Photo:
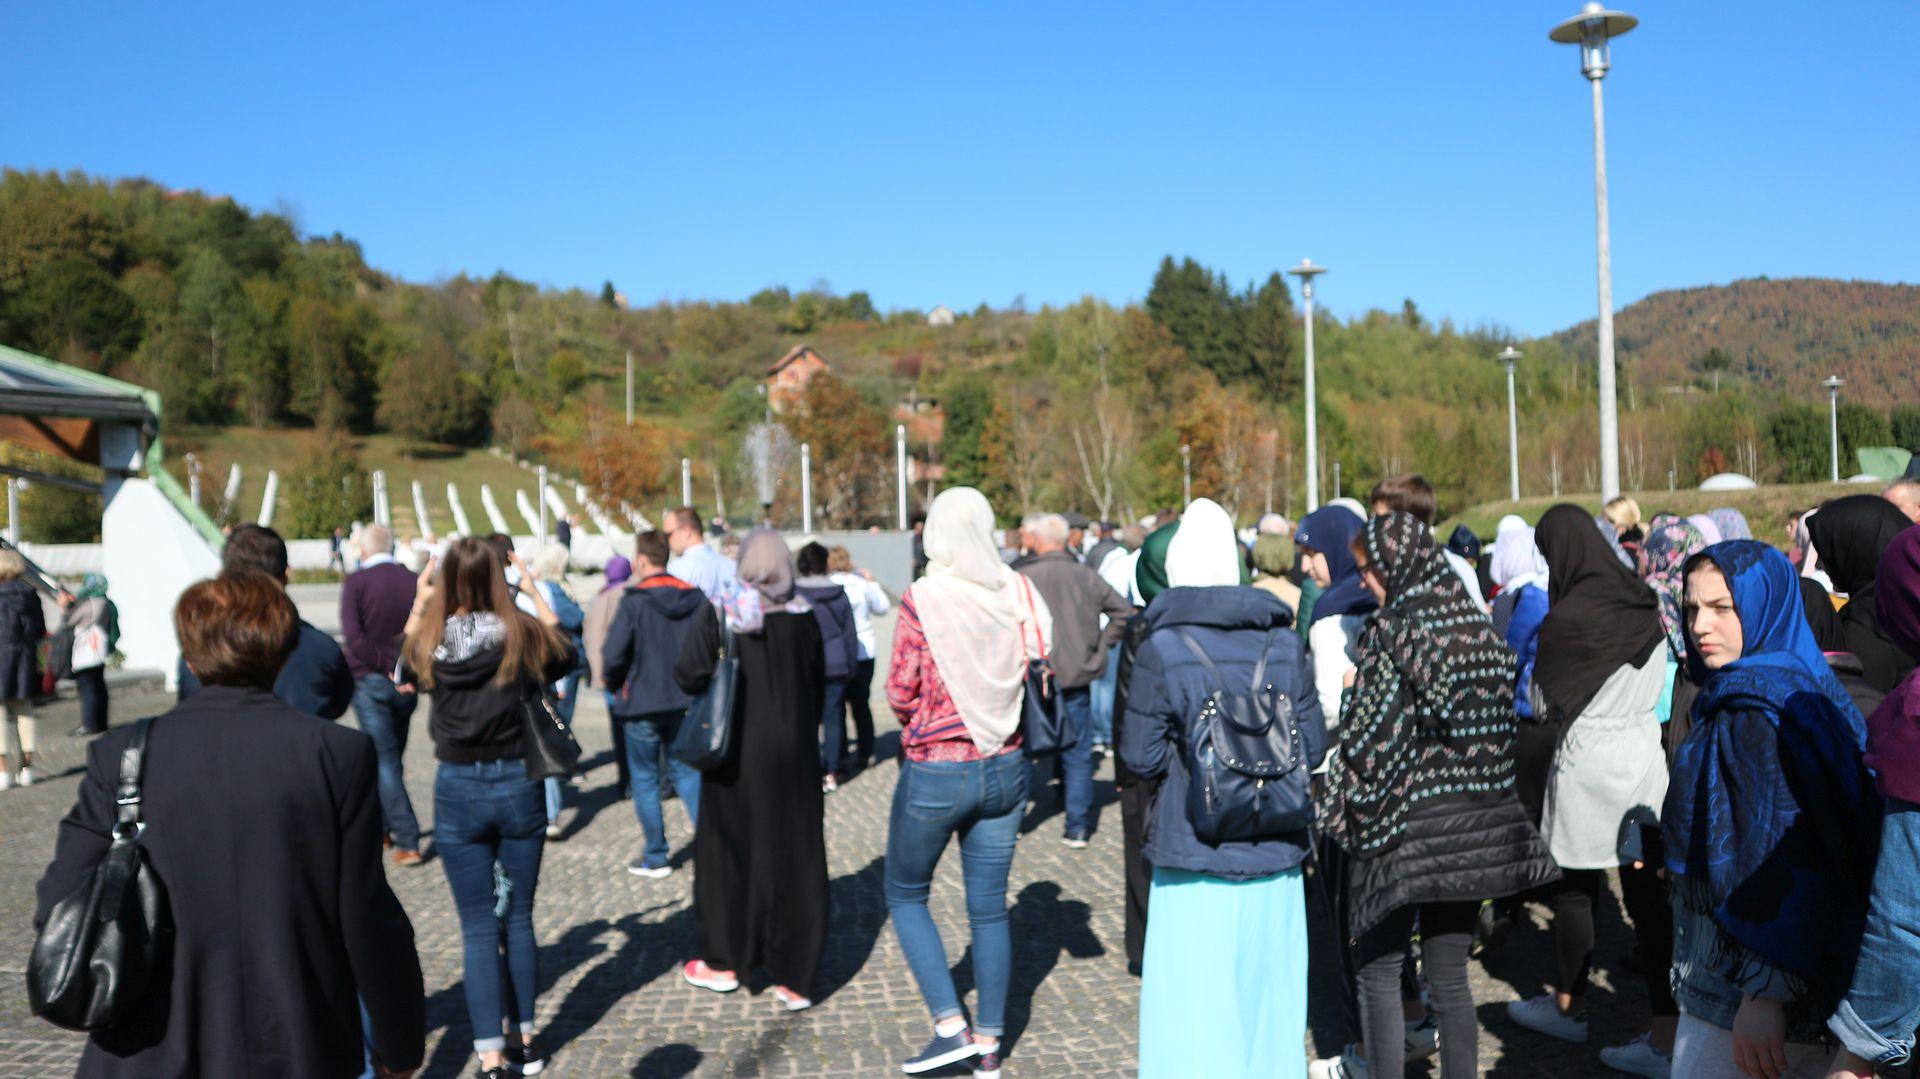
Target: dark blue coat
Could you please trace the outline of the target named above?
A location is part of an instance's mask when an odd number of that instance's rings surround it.
[[[1303,641],[1287,629],[1293,616],[1276,596],[1252,587],[1172,588],[1160,594],[1141,616],[1146,634],[1134,659],[1121,729],[1120,759],[1131,773],[1146,781],[1160,780],[1149,813],[1143,856],[1156,867],[1194,871],[1236,881],[1264,877],[1300,866],[1310,847],[1306,830],[1276,839],[1211,845],[1199,841],[1187,816],[1188,758],[1191,724],[1218,683],[1174,632],[1182,629],[1201,646],[1229,686],[1249,685],[1264,645],[1267,650],[1267,677],[1291,703],[1305,747],[1303,772],[1325,755],[1326,730]]]
[[[796,584],[796,593],[807,600],[820,626],[825,658],[825,672],[828,680],[849,678],[859,661],[859,646],[851,605],[843,587],[837,583],[814,585]]]
[[[704,593],[679,579],[657,574],[622,595],[600,657],[603,679],[611,691],[610,712],[625,719],[685,711],[693,699],[674,682],[673,671],[701,607],[710,605]]]
[[[296,646],[278,675],[273,687],[274,696],[297,711],[329,720],[336,720],[345,712],[353,697],[355,684],[343,651],[333,638],[302,619]],[[181,658],[178,667],[178,700],[182,702],[200,690],[201,684]]]

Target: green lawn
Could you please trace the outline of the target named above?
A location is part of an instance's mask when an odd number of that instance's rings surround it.
[[[1881,484],[1816,484],[1765,486],[1745,491],[1704,492],[1692,489],[1627,492],[1639,503],[1645,519],[1662,512],[1689,515],[1723,507],[1737,508],[1745,515],[1757,538],[1783,548],[1788,542],[1784,524],[1789,513],[1845,494],[1879,493]],[[1443,522],[1435,532],[1443,540],[1458,524],[1465,523],[1478,535],[1489,539],[1495,535],[1498,519],[1512,512],[1533,523],[1551,506],[1567,501],[1597,513],[1602,505],[1598,495],[1569,495],[1559,498],[1547,497],[1525,498],[1517,503],[1504,500],[1477,505]]]
[[[515,506],[514,491],[518,488],[535,497],[535,474],[485,450],[431,449],[423,454],[417,445],[390,434],[351,438],[364,469],[386,471],[395,533],[401,537],[421,533],[414,509],[410,484],[417,479],[422,483],[434,534],[445,535],[455,527],[446,492],[447,483],[456,484],[472,527],[479,532],[491,531],[480,496],[481,484],[490,485],[502,511],[516,532],[526,527]],[[231,464],[238,462],[242,468],[242,483],[236,509],[237,520],[257,519],[268,470],[278,471],[283,479],[303,458],[324,446],[327,436],[315,431],[244,428],[184,429],[168,432],[168,465],[184,488],[188,482],[184,453],[195,452],[203,462],[203,502],[212,510],[223,492]],[[577,509],[571,486],[558,490],[566,504]]]

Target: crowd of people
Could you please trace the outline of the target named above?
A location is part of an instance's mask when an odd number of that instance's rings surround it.
[[[1920,815],[1920,485],[1835,499],[1786,521],[1786,553],[1757,540],[1738,511],[1644,517],[1632,499],[1500,520],[1490,546],[1464,528],[1436,537],[1437,492],[1408,474],[1289,522],[1271,514],[1246,534],[1209,498],[1126,527],[1037,513],[1003,533],[978,490],[942,491],[918,528],[916,580],[894,596],[847,552],[757,528],[721,549],[685,507],[607,566],[599,594],[576,600],[560,543],[524,562],[505,536],[453,539],[414,572],[379,525],[361,529],[341,598],[341,643],[300,620],[286,594],[287,546],[269,529],[245,525],[228,536],[221,575],[187,590],[174,614],[182,651],[180,704],[154,723],[143,838],[178,926],[165,998],[91,1034],[81,1075],[407,1075],[421,1064],[426,1022],[411,928],[382,871],[440,862],[461,928],[472,1049],[486,1079],[538,1073],[536,901],[544,844],[561,837],[566,783],[533,770],[529,723],[571,724],[580,692],[600,693],[613,726],[620,792],[634,803],[640,846],[628,872],[656,881],[691,862],[697,946],[677,970],[691,987],[727,994],[763,971],[780,1009],[810,1009],[830,922],[824,818],[828,796],[874,762],[871,690],[883,649],[873,619],[898,607],[882,688],[901,730],[882,881],[886,910],[931,1022],[929,1042],[900,1063],[908,1075],[967,1065],[978,1079],[999,1079],[1016,942],[1005,895],[1027,812],[1057,777],[1065,845],[1084,851],[1098,826],[1095,772],[1110,753],[1121,816],[1126,960],[1140,982],[1141,1075],[1389,1077],[1432,1055],[1446,1077],[1478,1074],[1480,1029],[1468,971],[1474,948],[1501,949],[1516,921],[1544,911],[1553,945],[1543,994],[1505,1007],[1522,1034],[1585,1044],[1596,919],[1617,880],[1651,1014],[1640,1036],[1597,1053],[1607,1068],[1648,1077],[1865,1075],[1909,1057],[1920,1020]],[[18,651],[46,631],[17,554],[0,550],[0,775],[31,783],[33,667]],[[88,876],[112,838],[123,727],[98,738],[39,895],[39,919]],[[959,852],[974,1004],[967,1006],[928,904],[948,846]],[[430,852],[402,770],[412,716],[424,696],[436,763]],[[77,640],[115,632],[103,580],[61,600]],[[675,853],[665,823],[669,788],[692,825],[691,848]],[[1345,1045],[1321,1060],[1304,1053],[1309,1015]],[[87,729],[104,729],[104,689],[86,709]],[[688,734],[720,739],[713,752],[687,751]],[[265,857],[271,866],[235,877],[233,863]],[[362,735],[332,724],[350,705]],[[1313,938],[1332,968],[1309,972]],[[1309,995],[1310,976],[1342,991]]]

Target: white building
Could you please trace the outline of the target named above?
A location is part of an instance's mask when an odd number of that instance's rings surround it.
[[[932,326],[950,326],[955,323],[956,315],[952,309],[943,304],[937,306],[927,313],[927,323]]]

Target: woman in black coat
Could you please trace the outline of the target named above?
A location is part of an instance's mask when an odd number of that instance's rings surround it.
[[[425,998],[409,920],[387,884],[380,860],[382,830],[373,742],[360,732],[296,712],[273,697],[271,686],[297,635],[298,617],[284,591],[263,574],[246,570],[195,584],[184,593],[173,615],[184,655],[206,688],[151,723],[144,771],[141,844],[168,896],[176,934],[165,977],[113,1027],[91,1033],[77,1075],[147,1079],[194,1076],[344,1078],[361,1074],[365,1064],[361,1017],[364,1004],[379,1074],[407,1074],[419,1066],[424,1053]],[[36,928],[44,925],[54,905],[88,882],[111,842],[120,757],[136,729],[128,724],[93,742],[76,804],[60,826],[55,858],[38,885]]]
[[[38,644],[46,634],[43,610],[37,593],[23,577],[26,567],[24,558],[13,550],[0,551],[0,791],[13,785],[17,771],[19,786],[30,786],[35,778],[31,769],[37,731],[36,718],[28,712],[33,699],[39,692]]]

